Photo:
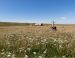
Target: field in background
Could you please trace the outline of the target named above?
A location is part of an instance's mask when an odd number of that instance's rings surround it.
[[[43,26],[30,26],[32,25],[24,26],[18,26],[14,25],[16,26],[0,26],[0,31],[1,33],[5,33],[8,32],[6,33],[11,32],[17,32],[22,31],[20,32],[25,32],[29,31],[34,32],[39,30],[39,31],[43,32],[47,30],[50,30],[51,25]],[[62,32],[71,32],[72,33],[73,32],[74,34],[75,30],[75,25],[71,26],[73,25],[56,25],[57,29],[57,31]]]
[[[75,57],[75,25],[56,25],[57,27],[57,31],[51,31],[50,28],[51,25],[39,26],[32,26],[31,24],[23,25],[25,24],[21,25],[22,24],[18,25],[20,24],[15,25],[17,24],[12,24],[6,23],[8,24],[2,23],[0,25],[0,58],[52,58],[50,57],[54,58],[58,58],[58,57],[62,58]]]
[[[51,24],[42,24],[45,26],[35,26],[34,27],[35,23],[22,23],[8,22],[0,22],[0,32],[4,33],[2,32],[6,33],[7,32],[16,32],[21,31],[26,32],[32,30],[30,31],[36,30],[34,31],[39,30],[43,32],[46,30],[50,30]],[[66,32],[73,32],[74,34],[75,30],[75,25],[73,24],[56,24],[56,26],[59,32],[63,32],[61,31]]]

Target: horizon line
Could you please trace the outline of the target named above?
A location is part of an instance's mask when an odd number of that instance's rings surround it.
[[[41,22],[22,22],[18,21],[20,22],[16,21],[0,21],[0,23],[30,23],[41,24],[51,24],[53,23]],[[75,23],[54,23],[57,24],[70,24],[74,25]]]

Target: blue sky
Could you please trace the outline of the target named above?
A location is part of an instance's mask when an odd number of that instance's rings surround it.
[[[7,22],[29,22],[33,23],[31,22],[44,23],[51,23],[52,19],[54,19],[56,23],[68,23],[72,24],[75,23],[75,0],[0,0],[0,21]]]

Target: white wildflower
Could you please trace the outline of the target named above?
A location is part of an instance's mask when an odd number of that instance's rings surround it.
[[[44,39],[44,42],[46,42],[46,39]]]
[[[1,53],[2,55],[6,53],[4,52]]]
[[[64,43],[62,39],[58,38],[60,39],[57,40],[59,44],[60,44]]]
[[[10,51],[8,54],[11,55]]]
[[[3,51],[4,51],[4,49],[0,50]]]
[[[7,57],[10,57],[12,55],[8,54]]]
[[[10,57],[11,55],[11,53],[9,52],[7,52],[7,57]]]
[[[64,56],[62,56],[62,58],[67,58]]]
[[[54,43],[55,42],[58,40],[54,39]]]
[[[26,53],[26,50],[25,51]]]
[[[38,56],[38,58],[44,58],[42,56]]]
[[[30,49],[32,48],[27,48],[28,51],[32,50]]]
[[[28,54],[27,56],[26,54],[24,58],[28,58]]]
[[[19,51],[22,52],[23,48],[19,48]]]
[[[53,58],[57,58],[55,55]]]
[[[36,52],[33,52],[33,54],[36,54]]]
[[[30,41],[32,38],[29,38]]]
[[[12,56],[12,58],[16,58],[14,53]]]
[[[30,37],[25,37],[28,38]]]
[[[47,50],[47,48],[43,53],[45,54]]]
[[[59,45],[59,48],[62,48],[62,45]]]
[[[44,40],[41,40],[41,42],[46,42],[46,39],[42,39]]]
[[[31,39],[30,42],[33,42],[33,39]]]
[[[37,46],[38,45],[41,43],[37,42]]]
[[[68,41],[69,40],[65,40],[63,41],[67,43]]]
[[[46,43],[48,43],[47,41]]]

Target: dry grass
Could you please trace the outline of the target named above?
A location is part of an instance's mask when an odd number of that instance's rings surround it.
[[[75,26],[57,26],[57,30],[59,30],[55,32],[54,30],[54,32],[50,31],[50,26],[10,26],[8,27],[0,27],[0,57],[5,58],[16,58],[14,57],[19,58],[19,57],[21,58],[25,58],[23,57],[28,58],[48,58],[52,57],[56,58],[60,57],[62,58],[71,57],[75,57],[75,42],[74,44],[75,40]]]
[[[5,33],[8,32],[6,33],[11,32],[19,32],[20,31],[25,32],[29,31],[32,32],[39,31],[43,32],[50,29],[50,26],[5,26],[7,27],[3,26],[3,28],[1,25],[0,30],[0,32],[4,33],[3,32]],[[66,32],[74,32],[75,30],[75,26],[71,26],[61,25],[63,26],[59,25],[61,26],[57,26],[58,31],[63,32],[61,31]]]

